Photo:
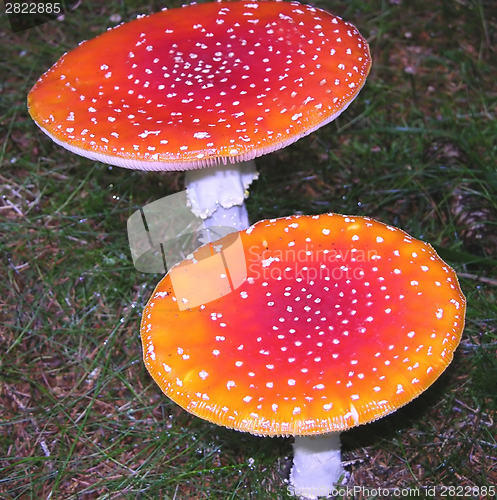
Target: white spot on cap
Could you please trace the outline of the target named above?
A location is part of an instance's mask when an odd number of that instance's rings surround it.
[[[277,257],[273,258],[274,257],[269,257],[268,259],[264,259],[261,261],[262,265],[263,268],[268,267],[271,263],[275,262],[279,262],[281,260]]]
[[[197,132],[195,133],[194,133],[193,137],[199,139],[203,139],[211,137],[207,132]]]
[[[353,417],[352,418],[356,424],[359,422],[359,415],[354,405],[352,403],[350,406],[350,412],[348,412],[345,416],[345,418],[349,417]]]

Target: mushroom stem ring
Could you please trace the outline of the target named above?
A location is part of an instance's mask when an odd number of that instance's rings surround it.
[[[311,499],[327,495],[334,490],[336,490],[340,480],[345,471],[341,464],[340,435],[337,431],[328,434],[313,436],[296,436],[293,446],[294,452],[293,466],[290,476],[290,481],[294,494],[300,497]]]
[[[254,160],[244,162],[215,166],[208,169],[197,169],[187,171],[185,177],[185,186],[189,192],[194,191],[196,196],[196,200],[189,199],[194,215],[203,219],[206,227],[220,226],[233,228],[237,231],[245,229],[249,226],[248,214],[244,201],[248,194],[248,188],[253,180],[258,178],[258,174]]]

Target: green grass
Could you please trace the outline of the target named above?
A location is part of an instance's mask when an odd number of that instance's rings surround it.
[[[137,273],[131,262],[125,222],[136,209],[183,188],[181,174],[131,172],[82,159],[53,144],[32,122],[26,110],[26,95],[38,77],[66,51],[111,26],[110,15],[119,14],[126,20],[165,6],[159,1],[146,6],[126,0],[117,3],[86,1],[62,21],[12,35],[4,15],[0,19],[0,423],[0,499],[201,499],[284,499],[291,447],[291,439],[261,438],[220,428],[188,415],[163,395],[142,366],[139,327],[141,311],[160,276]],[[260,179],[253,185],[247,207],[252,221],[298,213],[312,214],[330,211],[371,216],[433,244],[457,271],[468,302],[466,329],[453,363],[438,381],[418,399],[385,419],[343,433],[343,459],[349,461],[350,484],[370,487],[497,486],[496,402],[497,384],[497,89],[497,9],[493,0],[422,0],[415,2],[321,0],[315,3],[354,22],[371,43],[374,66],[365,88],[343,117],[290,147],[259,160]]]

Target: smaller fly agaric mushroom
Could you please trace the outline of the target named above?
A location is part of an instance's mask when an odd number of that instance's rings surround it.
[[[163,392],[189,412],[214,423],[258,435],[295,436],[293,469],[290,478],[296,494],[312,498],[330,493],[342,474],[339,433],[352,427],[379,419],[411,401],[433,383],[447,367],[460,340],[464,325],[465,303],[455,272],[441,260],[430,245],[413,238],[401,230],[365,217],[326,214],[313,216],[296,216],[262,221],[239,233],[246,259],[232,270],[236,276],[247,276],[235,287],[228,286],[229,274],[215,271],[216,260],[212,256],[230,252],[234,235],[202,247],[185,261],[172,268],[155,289],[143,313],[141,332],[146,367]]]
[[[187,170],[186,187],[195,190],[199,204],[193,213],[206,219],[206,225],[221,225],[244,229],[249,225],[244,202],[248,187],[257,174],[253,159],[286,146],[335,119],[355,98],[364,84],[372,64],[368,44],[353,25],[318,8],[293,2],[267,1],[231,1],[195,4],[142,17],[112,29],[63,55],[58,62],[39,79],[28,96],[28,109],[36,124],[58,144],[77,154],[112,165],[141,170]]]

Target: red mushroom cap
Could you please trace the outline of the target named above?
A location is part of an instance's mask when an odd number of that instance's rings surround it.
[[[380,418],[411,401],[435,381],[450,363],[463,331],[466,303],[454,271],[441,260],[430,245],[413,238],[403,231],[368,218],[327,214],[314,216],[296,216],[260,222],[239,234],[245,251],[247,278],[237,289],[215,300],[180,311],[178,303],[193,299],[175,295],[174,280],[188,274],[196,279],[198,289],[218,286],[212,276],[202,279],[211,254],[229,249],[223,240],[199,249],[191,259],[172,269],[158,285],[144,311],[141,328],[145,364],[153,378],[168,396],[191,413],[218,424],[262,435],[308,435],[342,430]]]
[[[55,142],[80,155],[122,167],[150,170],[183,170],[225,162],[245,161],[285,146],[334,119],[348,106],[362,88],[370,68],[371,60],[367,42],[351,24],[322,10],[295,2],[255,1],[232,1],[197,4],[145,16],[112,29],[92,40],[83,43],[65,55],[35,83],[28,97],[28,108],[34,120]]]

